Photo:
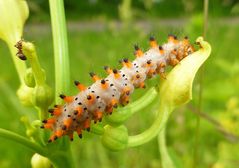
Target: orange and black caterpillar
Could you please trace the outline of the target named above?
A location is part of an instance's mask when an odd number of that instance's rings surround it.
[[[110,68],[106,66],[104,68],[108,75],[106,78],[100,78],[94,73],[89,73],[94,82],[91,86],[87,87],[77,81],[74,82],[80,92],[75,96],[66,96],[62,94],[59,96],[64,100],[65,104],[61,105],[55,105],[53,109],[48,109],[52,117],[45,120],[43,122],[42,128],[49,129],[53,131],[53,132],[49,140],[51,142],[67,134],[73,141],[73,133],[76,132],[81,139],[82,135],[82,131],[86,130],[90,131],[91,120],[95,123],[100,122],[104,114],[111,114],[115,108],[119,105],[125,105],[129,103],[129,98],[135,88],[144,88],[145,86],[144,82],[146,78],[150,78],[158,74],[165,79],[165,67],[168,65],[175,66],[185,57],[194,52],[194,48],[189,42],[188,38],[186,37],[182,40],[178,40],[176,36],[172,35],[168,35],[168,42],[160,46],[159,46],[154,38],[150,36],[150,49],[145,53],[136,45],[134,54],[137,58],[135,60],[131,61],[127,59],[123,59],[120,61],[123,66],[120,70]]]

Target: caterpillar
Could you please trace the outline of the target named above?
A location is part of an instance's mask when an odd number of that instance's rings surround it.
[[[135,88],[145,88],[145,84],[144,82],[147,78],[151,78],[158,74],[163,78],[166,78],[165,73],[165,66],[175,66],[184,58],[196,50],[194,48],[190,43],[188,37],[186,37],[179,41],[175,35],[168,35],[168,42],[161,46],[157,44],[157,42],[154,37],[150,37],[149,41],[150,47],[149,51],[144,52],[136,45],[134,46],[135,50],[134,55],[136,56],[135,60],[131,61],[126,58],[121,60],[122,68],[119,70],[109,68],[111,67],[105,66],[104,68],[108,76],[104,78],[99,77],[95,73],[91,72],[90,75],[94,82],[91,86],[87,87],[77,81],[74,82],[79,91],[78,95],[72,96],[67,96],[61,93],[60,97],[64,100],[65,104],[61,105],[55,105],[53,109],[48,109],[52,117],[42,121],[44,122],[41,128],[53,130],[53,132],[48,142],[52,142],[61,137],[67,135],[69,136],[70,140],[73,140],[73,135],[75,131],[81,139],[83,130],[90,131],[90,127],[92,120],[94,123],[101,122],[104,115],[112,114],[114,108],[117,108],[118,105],[126,105],[129,103],[129,99]]]

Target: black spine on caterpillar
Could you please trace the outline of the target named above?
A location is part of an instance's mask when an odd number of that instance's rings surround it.
[[[136,59],[132,61],[132,62],[125,58],[120,61],[123,67],[119,70],[110,68],[106,65],[104,68],[108,75],[106,78],[102,79],[92,72],[90,74],[94,82],[90,87],[86,87],[77,81],[74,82],[80,92],[75,96],[71,96],[59,95],[65,101],[65,105],[57,105],[52,109],[49,110],[52,116],[51,118],[44,120],[42,128],[50,129],[54,132],[48,141],[51,142],[67,134],[73,141],[73,133],[76,132],[81,139],[82,135],[82,131],[85,130],[89,131],[91,122],[92,120],[96,123],[102,120],[103,115],[107,115],[112,113],[114,108],[117,108],[118,105],[128,105],[130,96],[135,88],[145,88],[144,81],[148,78],[150,78],[158,74],[165,79],[165,67],[169,65],[174,66],[178,64],[183,58],[194,52],[194,48],[189,42],[188,38],[186,37],[182,40],[178,40],[176,36],[172,35],[168,35],[168,42],[159,47],[154,37],[150,37],[150,48],[147,52],[143,53],[139,46],[135,46],[135,53]]]

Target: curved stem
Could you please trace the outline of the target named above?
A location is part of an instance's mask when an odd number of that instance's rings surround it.
[[[98,124],[95,124],[91,126],[91,133],[98,134],[96,135],[100,135],[104,134],[104,130],[105,131],[103,126]]]
[[[2,137],[6,139],[8,139],[23,145],[27,147],[35,152],[39,153],[41,155],[46,156],[47,152],[46,150],[37,144],[33,142],[32,142],[26,138],[22,136],[11,131],[10,131],[0,128],[0,137]]]
[[[169,108],[161,103],[159,105],[159,110],[156,118],[154,122],[149,129],[148,129],[142,133],[133,136],[129,136],[128,143],[128,147],[133,147],[141,145],[149,141],[158,135],[160,131],[164,128],[168,119],[169,115],[173,109]]]
[[[154,87],[153,87],[147,91],[140,99],[130,104],[121,110],[120,112],[125,111],[129,112],[130,116],[142,109],[148,105],[157,97],[158,93],[157,89]]]
[[[114,125],[120,125],[133,115],[135,113],[139,111],[147,106],[155,100],[158,95],[158,92],[156,88],[154,87],[153,87],[149,89],[146,94],[144,94],[141,98],[136,101],[132,103],[131,103],[125,107],[120,109],[115,112],[110,116],[105,119],[111,124]]]
[[[166,141],[166,135],[165,130],[166,132],[166,128],[165,126],[159,134],[158,137],[159,149],[161,157],[162,168],[175,168],[175,166],[172,160],[171,159],[169,154],[167,150]]]

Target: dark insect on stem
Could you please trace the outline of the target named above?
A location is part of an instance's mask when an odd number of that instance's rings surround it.
[[[22,42],[25,40],[23,39],[20,40],[13,46],[16,47],[18,50],[16,54],[21,60],[25,60],[28,58],[23,54],[22,49]]]

